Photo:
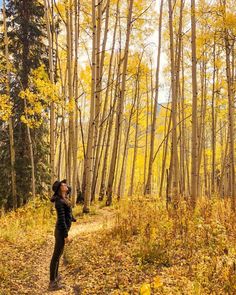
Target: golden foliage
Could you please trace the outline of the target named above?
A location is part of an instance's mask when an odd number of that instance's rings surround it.
[[[47,110],[52,102],[60,102],[59,98],[58,89],[56,85],[52,84],[49,78],[44,65],[42,65],[36,69],[31,71],[30,80],[29,84],[30,84],[29,88],[21,91],[19,95],[25,102],[24,114],[22,114],[21,119],[23,123],[28,124],[29,128],[39,127],[46,118],[48,118],[48,112]]]
[[[9,96],[5,94],[0,94],[0,120],[7,121],[11,115],[12,110],[12,106],[10,102]]]

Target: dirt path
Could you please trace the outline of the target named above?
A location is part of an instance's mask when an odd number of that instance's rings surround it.
[[[79,290],[73,282],[73,277],[67,269],[62,256],[62,260],[61,258],[59,269],[66,287],[65,289],[52,292],[47,291],[49,280],[49,269],[50,261],[54,246],[54,236],[50,235],[47,240],[43,248],[41,248],[39,253],[37,253],[38,257],[37,259],[33,258],[31,259],[34,260],[29,262],[33,264],[36,271],[33,276],[32,284],[28,286],[27,290],[25,290],[25,294],[35,295],[38,294],[42,295],[47,294],[80,294]],[[90,216],[86,222],[82,219],[78,218],[76,223],[72,223],[72,226],[69,235],[74,239],[81,239],[81,243],[85,238],[86,240],[86,235],[89,235],[100,230],[107,228],[111,228],[114,221],[114,216],[115,214],[113,209],[107,207],[99,209],[96,215]],[[65,247],[71,247],[68,243]]]

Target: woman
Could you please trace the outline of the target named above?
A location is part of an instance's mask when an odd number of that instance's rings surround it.
[[[52,188],[54,192],[54,194],[51,199],[51,202],[55,202],[55,206],[57,214],[57,220],[54,231],[55,241],[54,251],[52,257],[50,265],[50,278],[49,289],[54,290],[64,288],[59,282],[60,278],[58,275],[58,270],[60,258],[63,252],[65,243],[70,241],[68,234],[71,226],[71,222],[76,222],[76,220],[73,216],[72,212],[72,208],[70,200],[68,198],[68,194],[70,193],[71,189],[67,184],[65,179],[61,181],[55,181]]]

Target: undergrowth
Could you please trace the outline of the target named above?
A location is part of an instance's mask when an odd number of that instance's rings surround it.
[[[165,203],[159,200],[155,199],[148,200],[141,197],[128,200],[121,203],[116,218],[116,225],[112,232],[112,239],[116,239],[123,243],[127,243],[132,240],[133,242],[133,258],[137,264],[144,268],[151,265],[155,265],[160,271],[160,275],[163,282],[153,294],[236,294],[236,274],[235,265],[236,261],[235,257],[236,251],[236,217],[230,208],[230,201],[215,198],[211,199],[203,198],[199,199],[197,206],[194,212],[189,209],[186,202],[183,199],[176,210],[168,211],[166,209]],[[151,282],[143,282],[151,287]]]
[[[181,294],[185,295],[230,294],[236,294],[236,215],[231,211],[230,200],[213,198],[200,198],[194,212],[189,209],[185,201],[181,200],[177,209],[167,210],[165,202],[155,198],[145,198],[141,196],[130,199],[126,198],[113,205],[115,222],[113,228],[105,228],[97,233],[79,235],[65,251],[68,262],[68,266],[73,272],[73,276],[84,289],[84,294],[154,294],[171,295]],[[0,255],[0,289],[6,294],[12,294],[13,288],[18,288],[18,282],[28,282],[32,281],[33,272],[31,268],[32,251],[36,252],[47,242],[48,234],[52,235],[56,218],[51,202],[36,199],[23,207],[1,217],[0,240],[1,244]],[[73,210],[74,215],[87,222],[88,216],[81,214],[82,206],[76,206]],[[91,208],[91,215],[97,215],[96,208]],[[13,286],[12,277],[14,277],[15,286]],[[101,208],[105,205],[100,203]]]

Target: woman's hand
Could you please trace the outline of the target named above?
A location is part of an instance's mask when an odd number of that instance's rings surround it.
[[[65,239],[65,243],[70,243],[72,240],[72,238],[70,237],[66,237]]]

